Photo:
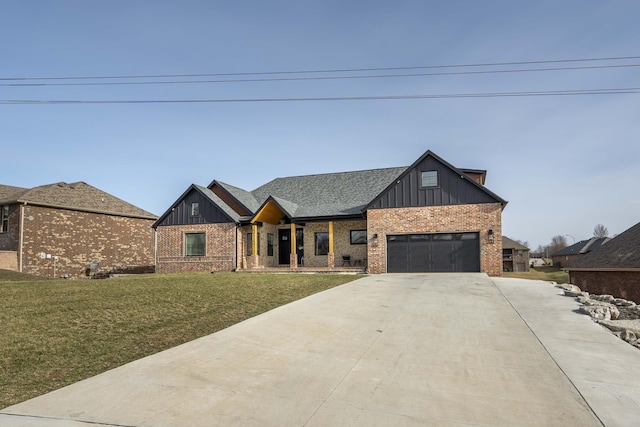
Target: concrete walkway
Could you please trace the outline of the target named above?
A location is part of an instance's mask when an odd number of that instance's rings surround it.
[[[548,283],[489,278],[483,274],[373,275],[268,312],[219,332],[0,411],[0,426],[86,427],[91,426],[400,426],[423,425],[446,426],[601,426],[621,426],[638,417],[640,352],[609,334],[585,316],[571,312],[576,304]]]

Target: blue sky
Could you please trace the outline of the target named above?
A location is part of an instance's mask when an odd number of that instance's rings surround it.
[[[336,101],[202,103],[27,104],[1,103],[8,100],[81,101],[303,98],[546,91],[640,87],[640,66],[535,72],[442,75],[382,78],[253,82],[78,86],[54,86],[58,83],[114,82],[118,80],[0,80],[0,127],[3,149],[0,183],[28,188],[49,183],[83,181],[160,216],[191,183],[206,185],[215,179],[250,190],[276,177],[409,165],[428,149],[460,168],[487,169],[487,187],[510,202],[503,213],[503,232],[511,238],[527,241],[532,248],[549,243],[554,235],[572,235],[577,241],[591,237],[595,224],[603,224],[615,235],[640,222],[639,111],[640,93],[600,95]],[[634,1],[376,1],[75,1],[4,1],[0,30],[0,78],[167,75],[415,67],[640,56],[640,2]],[[640,58],[615,61],[537,64],[502,67],[516,69],[640,64]],[[354,73],[203,77],[199,80],[356,75]],[[497,67],[398,70],[386,74],[493,70]],[[195,80],[181,77],[162,79],[120,79],[131,82]],[[20,83],[47,83],[39,86],[14,86]],[[357,75],[384,74],[372,71]]]

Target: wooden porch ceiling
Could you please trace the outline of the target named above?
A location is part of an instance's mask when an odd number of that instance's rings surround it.
[[[280,220],[286,216],[285,214],[278,206],[273,200],[269,200],[263,207],[255,216],[252,222],[260,222],[272,224],[278,224]]]

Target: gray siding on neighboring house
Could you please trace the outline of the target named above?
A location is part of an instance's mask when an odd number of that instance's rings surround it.
[[[221,208],[217,206],[208,198],[196,189],[192,189],[162,220],[158,225],[162,226],[179,225],[223,223],[234,222]],[[199,215],[191,215],[192,203],[198,203]]]
[[[449,205],[485,203],[495,203],[496,199],[486,192],[462,172],[458,173],[432,157],[426,157],[403,176],[374,202],[369,207],[374,208],[390,208]],[[421,184],[421,175],[422,171],[438,171],[438,187],[423,188]]]

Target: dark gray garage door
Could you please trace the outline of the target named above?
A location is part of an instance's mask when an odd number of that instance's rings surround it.
[[[478,233],[441,233],[433,234],[387,235],[387,269],[388,273],[407,272],[480,272],[480,264],[479,237]]]

